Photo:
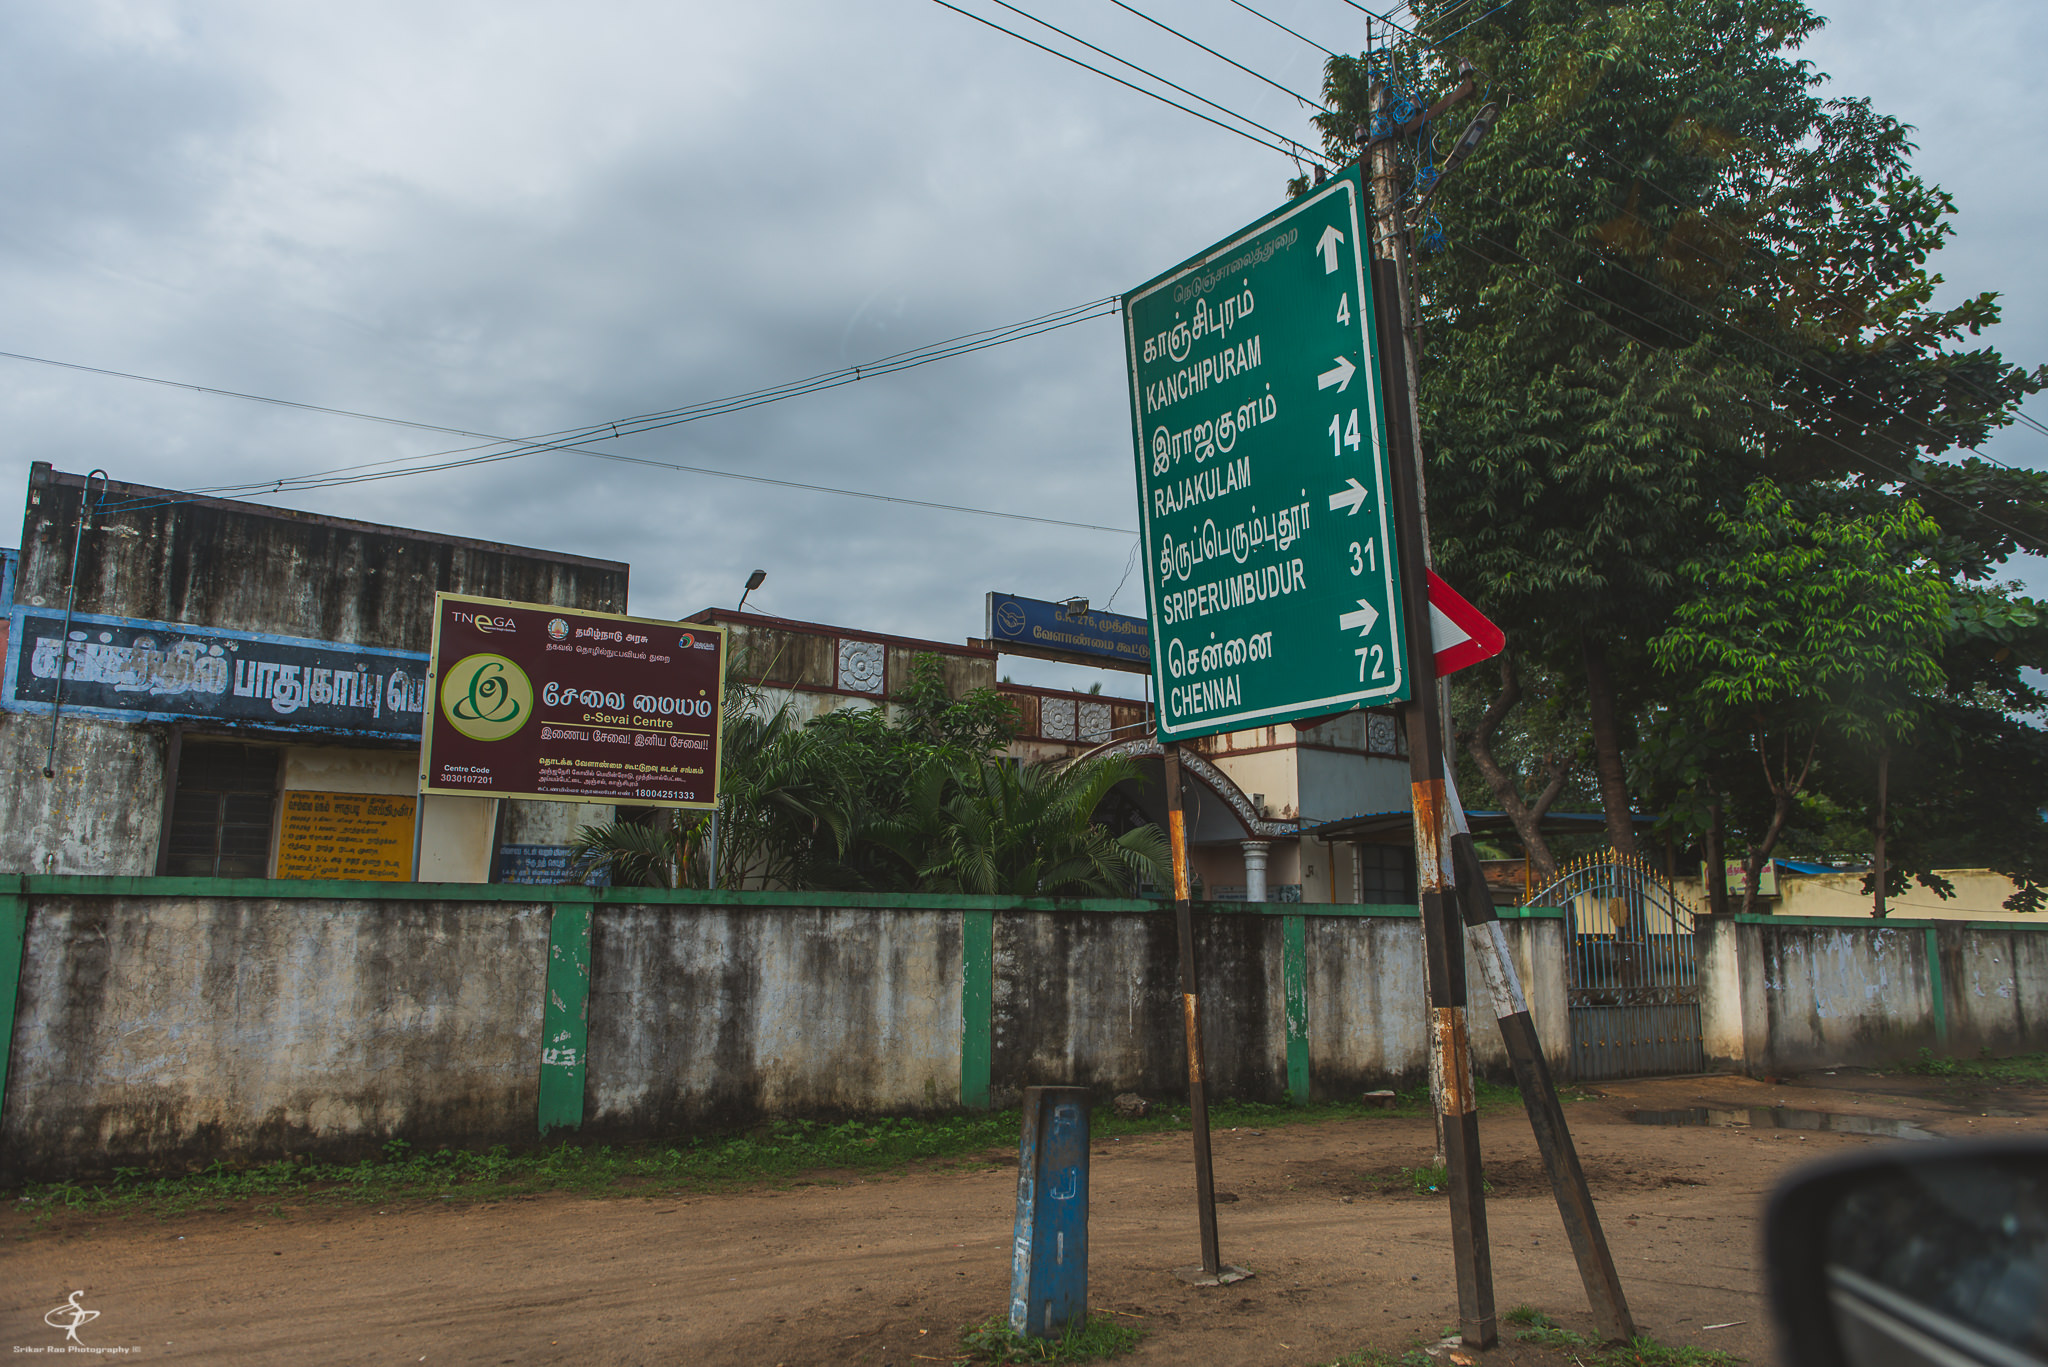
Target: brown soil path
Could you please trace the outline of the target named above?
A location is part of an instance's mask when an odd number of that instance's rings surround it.
[[[0,1214],[0,1340],[11,1350],[62,1344],[42,1316],[76,1289],[100,1317],[79,1332],[86,1345],[122,1346],[146,1360],[211,1363],[708,1364],[948,1362],[960,1327],[1004,1308],[1015,1167],[992,1166],[728,1195],[591,1200],[565,1196],[373,1209],[305,1206],[277,1216],[206,1215],[33,1227],[17,1209]],[[1133,1364],[1314,1364],[1364,1346],[1401,1350],[1455,1320],[1446,1214],[1440,1199],[1383,1193],[1370,1177],[1427,1161],[1427,1122],[1392,1118],[1219,1132],[1215,1142],[1224,1256],[1258,1273],[1237,1287],[1197,1291],[1169,1274],[1196,1258],[1187,1137],[1171,1134],[1095,1144],[1090,1299],[1150,1331]],[[1776,1178],[1793,1163],[1878,1141],[1848,1135],[1736,1129],[1653,1128],[1626,1121],[1630,1108],[1779,1105],[1916,1120],[1949,1135],[2048,1129],[2048,1096],[2039,1089],[1962,1090],[1927,1080],[1843,1074],[1777,1085],[1720,1076],[1609,1084],[1606,1095],[1569,1111],[1634,1311],[1644,1330],[1667,1342],[1727,1349],[1760,1364],[1773,1361],[1756,1253],[1760,1205]],[[1483,1121],[1495,1279],[1500,1310],[1527,1302],[1585,1331],[1584,1297],[1524,1119],[1510,1112]],[[1488,1362],[1539,1358],[1510,1344]]]

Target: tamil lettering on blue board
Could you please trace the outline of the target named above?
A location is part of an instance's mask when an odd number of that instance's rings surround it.
[[[988,593],[988,637],[999,649],[1007,644],[1095,657],[1130,665],[1150,664],[1150,632],[1145,618],[1091,610],[1075,606],[994,592]]]
[[[535,844],[505,844],[500,847],[495,882],[502,884],[561,885],[575,881],[570,876],[572,856],[570,847],[563,845]],[[595,872],[581,880],[585,885],[594,887],[607,886],[610,881],[609,872]]]
[[[203,719],[275,728],[417,737],[427,695],[426,654],[98,615],[73,614],[68,631],[63,613],[17,607],[11,611],[3,705],[14,710],[46,710],[58,702],[59,668],[62,661],[62,709],[69,713],[133,720]]]

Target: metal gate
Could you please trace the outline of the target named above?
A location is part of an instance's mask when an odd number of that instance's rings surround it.
[[[1661,875],[1640,859],[1610,850],[1569,863],[1557,879],[1528,897],[1529,905],[1561,906],[1566,912],[1566,979],[1571,1039],[1571,1075],[1582,1080],[1704,1071],[1697,978],[1694,911]]]

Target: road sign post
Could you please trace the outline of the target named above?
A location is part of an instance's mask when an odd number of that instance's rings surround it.
[[[1355,167],[1138,289],[1127,297],[1126,325],[1158,734],[1166,742],[1406,698],[1408,673],[1393,531],[1386,430],[1371,293],[1361,245],[1368,221],[1363,180]]]

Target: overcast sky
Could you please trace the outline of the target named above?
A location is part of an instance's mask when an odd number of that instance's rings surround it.
[[[567,4],[540,0],[279,4],[274,0],[23,0],[0,10],[0,350],[500,436],[555,431],[758,389],[1125,291],[1274,206],[1294,169],[1288,160],[924,1]],[[750,569],[769,573],[750,608],[947,641],[980,634],[987,589],[1143,611],[1132,536],[962,515],[543,453],[478,468],[276,497],[283,505],[631,562],[633,612],[664,617],[734,602]],[[600,446],[652,459],[1115,527],[1136,527],[1121,334],[1106,317],[992,351]],[[1861,94],[1918,128],[1919,168],[1957,196],[1959,234],[1939,262],[1949,293],[2002,290],[2007,320],[1989,339],[2017,362],[2048,361],[2048,278],[2036,227],[2045,160],[2026,102],[2048,49],[2048,7],[2025,0],[1823,0],[1833,22],[1806,50],[1842,94]],[[0,491],[21,488],[31,461],[181,489],[235,484],[472,446],[472,441],[0,358]],[[1295,138],[1314,143],[1301,105],[1102,0],[1038,0],[1023,7]],[[1154,0],[1147,10],[1295,91],[1316,91],[1323,54],[1225,0]],[[1344,0],[1266,0],[1255,7],[1340,52],[1364,45],[1364,16]],[[2048,438],[2014,428],[1986,449],[2012,464],[2048,466]],[[1092,673],[1022,661],[1005,667],[1022,680],[1085,686]],[[961,6],[1029,29],[987,0]]]

